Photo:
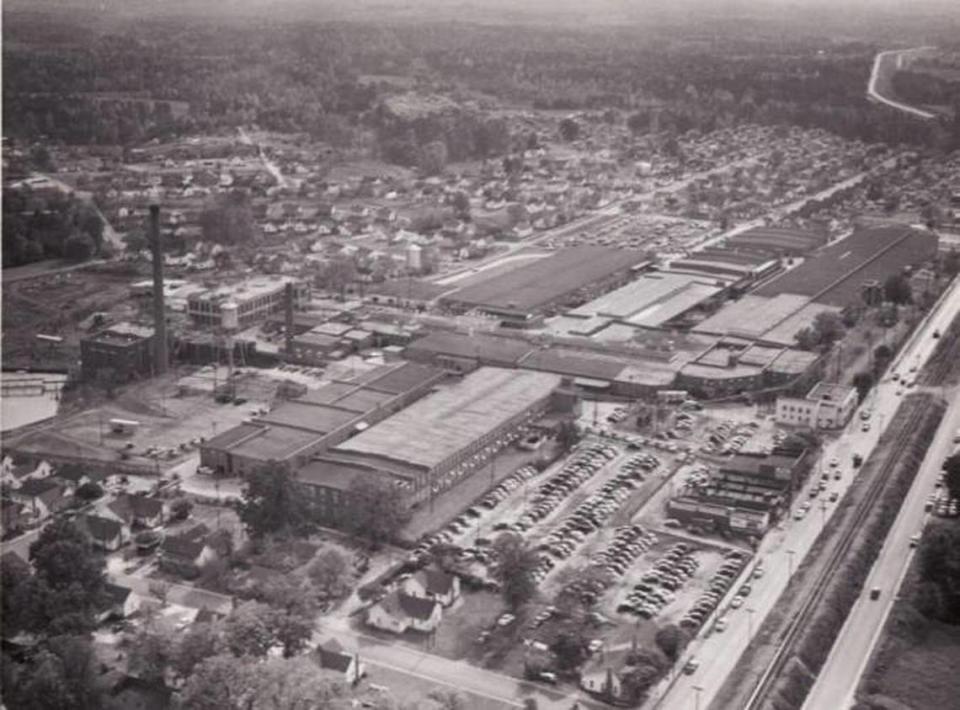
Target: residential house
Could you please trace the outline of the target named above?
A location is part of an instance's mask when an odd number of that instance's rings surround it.
[[[439,602],[445,607],[451,606],[460,595],[460,579],[455,575],[436,569],[427,569],[419,571],[404,581],[403,590],[408,595],[423,599],[429,599]]]
[[[57,469],[53,475],[54,479],[62,483],[69,494],[73,495],[79,487],[89,483],[94,483],[101,485],[104,476],[85,470],[78,466],[65,466]]]
[[[412,629],[423,632],[433,632],[442,620],[442,604],[433,600],[414,597],[399,590],[393,590],[367,611],[367,623],[377,628],[400,634]]]
[[[0,463],[0,483],[10,488],[17,489],[24,481],[48,478],[53,474],[53,467],[47,461],[41,460],[38,464],[27,460],[17,461],[9,455],[5,455]]]
[[[351,684],[357,684],[367,673],[357,653],[353,654],[345,653],[343,648],[334,638],[317,647],[317,660],[321,668],[337,675],[338,679]]]
[[[155,498],[137,494],[124,494],[119,496],[107,506],[107,512],[129,526],[136,527],[154,528],[163,524],[165,517],[164,505],[162,500]]]
[[[9,492],[9,497],[15,502],[22,503],[29,517],[34,520],[42,520],[67,507],[73,499],[66,494],[64,486],[51,478],[25,480],[20,487]]]
[[[207,542],[210,532],[206,525],[200,524],[178,535],[166,537],[160,545],[159,565],[160,569],[188,578],[196,577],[212,561],[218,557],[217,553]]]
[[[78,525],[90,535],[93,545],[108,552],[116,551],[130,540],[130,527],[123,522],[115,519],[92,514],[87,514],[78,519]]]
[[[627,658],[631,652],[631,648],[623,648],[613,651],[600,653],[594,656],[582,667],[580,675],[580,686],[587,692],[608,702],[616,704],[631,704],[637,700],[629,696],[632,690],[629,684],[624,682],[623,675],[631,669],[626,664]]]
[[[106,599],[98,615],[97,621],[101,623],[110,619],[126,619],[140,608],[140,598],[128,587],[107,582],[104,587]]]
[[[16,533],[23,529],[27,522],[29,517],[22,503],[5,499],[0,502],[0,523],[2,523],[2,533],[4,537]]]

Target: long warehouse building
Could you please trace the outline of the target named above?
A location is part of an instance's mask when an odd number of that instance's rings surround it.
[[[312,490],[307,494],[323,519],[336,523],[349,513],[349,488],[357,478],[370,475],[394,482],[410,503],[425,500],[456,483],[483,463],[483,450],[548,410],[554,392],[562,379],[554,374],[511,369],[485,367],[471,373],[455,384],[438,390],[388,418],[319,455],[298,473],[300,482]]]

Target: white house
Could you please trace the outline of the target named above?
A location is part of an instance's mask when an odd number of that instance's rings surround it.
[[[105,589],[107,600],[99,612],[97,618],[99,623],[114,618],[126,619],[140,608],[140,599],[130,588],[106,582]]]
[[[401,634],[411,628],[423,632],[433,632],[442,620],[442,604],[433,600],[414,597],[395,589],[367,610],[367,623],[373,627]]]
[[[0,463],[0,481],[11,488],[19,488],[24,481],[48,478],[53,474],[53,467],[47,461],[41,460],[37,465],[29,462],[15,463],[11,456],[5,455]]]
[[[460,595],[460,579],[456,576],[437,569],[427,569],[419,571],[404,582],[402,591],[411,596],[423,599],[429,599],[440,602],[445,608],[453,604]]]
[[[857,391],[855,388],[830,383],[820,382],[815,385],[805,397],[778,397],[775,416],[777,423],[788,425],[808,427],[812,429],[831,429],[842,428],[850,419],[858,403]]]

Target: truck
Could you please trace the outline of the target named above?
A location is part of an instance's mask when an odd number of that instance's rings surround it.
[[[861,466],[863,462],[863,458],[860,454],[854,453],[852,459],[852,464],[855,469]]]

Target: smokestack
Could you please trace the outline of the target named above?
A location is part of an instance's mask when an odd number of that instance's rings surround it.
[[[159,205],[155,203],[149,206],[150,216],[149,220],[150,242],[152,251],[153,285],[154,337],[154,370],[156,374],[161,375],[166,373],[168,364],[167,339],[165,316],[164,282],[163,267],[163,254],[159,224]]]
[[[293,348],[294,324],[294,283],[288,282],[285,287],[285,350],[288,355],[292,354]]]

